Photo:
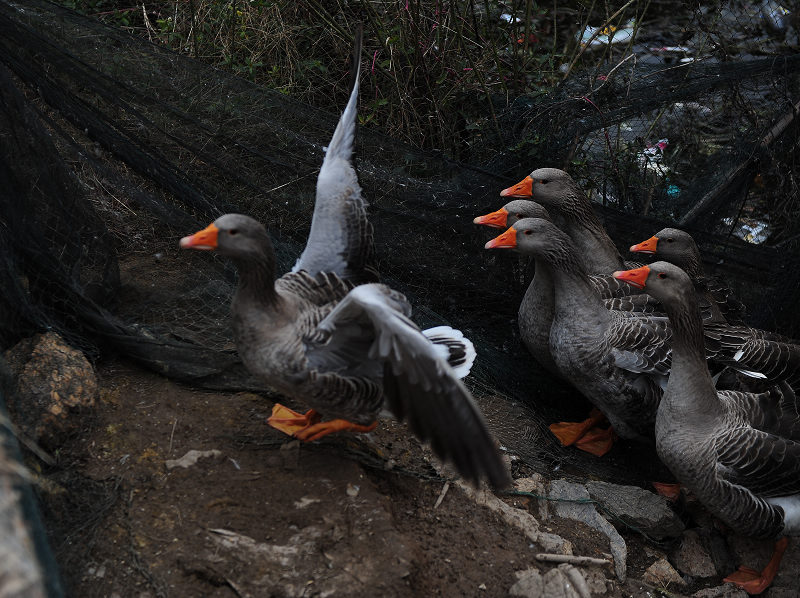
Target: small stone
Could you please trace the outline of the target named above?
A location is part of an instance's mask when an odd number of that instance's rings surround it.
[[[359,485],[355,485],[351,483],[348,483],[347,486],[346,490],[346,494],[350,497],[354,497],[358,496],[360,488]]]
[[[282,444],[280,448],[280,454],[282,465],[285,470],[296,470],[299,464],[300,446],[300,440],[292,440],[292,441]]]
[[[703,545],[698,533],[692,529],[684,532],[682,540],[680,544],[671,554],[671,561],[678,570],[687,575],[701,578],[712,577],[718,575],[712,559],[708,552]]]
[[[659,559],[652,564],[645,572],[643,576],[644,581],[653,585],[661,587],[667,587],[672,584],[677,585],[684,586],[685,582],[678,572],[672,566],[666,559]]]
[[[485,583],[481,583],[478,587],[479,590],[486,591],[487,587]]]
[[[173,469],[177,467],[186,468],[194,465],[202,458],[207,458],[212,457],[216,458],[222,456],[222,452],[216,449],[201,451],[193,449],[189,451],[181,458],[173,460],[166,460],[165,463],[167,469]]]
[[[509,590],[509,595],[524,598],[540,598],[544,596],[544,583],[541,575],[535,567],[530,569],[515,572],[518,581],[513,584]]]
[[[583,598],[574,587],[572,583],[562,569],[558,568],[549,570],[543,577],[544,591],[541,598]]]

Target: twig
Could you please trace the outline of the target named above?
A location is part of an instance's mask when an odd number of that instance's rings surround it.
[[[537,553],[534,557],[538,560],[549,562],[566,563],[577,565],[610,565],[612,562],[606,559],[584,556],[566,555],[562,554],[544,553]]]
[[[435,509],[439,507],[446,495],[448,491],[450,486],[450,482],[446,481],[442,488],[439,496],[434,504],[433,509]]]
[[[173,449],[173,443],[174,435],[178,419],[177,420],[177,416],[174,420],[170,436],[168,454],[171,454]]]

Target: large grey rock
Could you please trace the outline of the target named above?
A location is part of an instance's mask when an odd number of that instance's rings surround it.
[[[684,533],[680,544],[671,554],[671,561],[676,568],[684,574],[694,577],[705,578],[717,575],[716,567],[709,553],[704,546],[697,532],[693,530],[689,530]]]
[[[616,523],[620,521],[651,536],[659,538],[680,536],[685,527],[682,521],[672,509],[666,498],[658,494],[636,486],[618,485],[600,481],[590,481],[585,484],[590,496],[600,504],[604,510],[612,514],[611,522]]]
[[[561,479],[551,482],[549,490],[549,496],[553,502],[555,514],[559,517],[580,521],[599,531],[608,537],[610,551],[614,559],[615,572],[619,581],[624,581],[626,576],[627,547],[624,541],[615,528],[597,512],[586,488],[582,485]]]

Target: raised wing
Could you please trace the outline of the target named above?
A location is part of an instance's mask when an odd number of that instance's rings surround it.
[[[340,118],[326,152],[317,181],[315,207],[310,232],[305,249],[294,267],[293,271],[305,270],[313,276],[320,272],[333,272],[345,279],[355,282],[378,281],[377,271],[373,268],[374,254],[372,227],[367,218],[367,203],[362,197],[358,179],[351,160],[355,135],[359,84],[362,31],[360,25],[356,35],[354,51],[354,75],[352,89],[348,103]]]
[[[421,440],[430,442],[431,447],[440,458],[451,461],[462,476],[475,482],[484,477],[499,488],[510,483],[509,475],[479,410],[472,397],[447,362],[447,351],[431,342],[409,318],[408,305],[403,296],[383,285],[367,284],[354,288],[319,325],[315,336],[320,342],[312,342],[306,351],[310,364],[323,370],[333,366],[342,372],[363,369],[365,362],[381,364],[384,397],[388,407],[398,419],[408,419],[410,428]],[[347,354],[353,347],[345,348],[335,341],[336,337],[370,339],[364,355]]]

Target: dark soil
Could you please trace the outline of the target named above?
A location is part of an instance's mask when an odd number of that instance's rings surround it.
[[[431,462],[430,454],[400,424],[385,419],[370,436],[341,436],[302,446],[265,424],[273,401],[250,393],[212,393],[183,386],[129,364],[99,366],[100,398],[96,411],[79,436],[59,451],[60,469],[49,472],[44,500],[47,523],[64,577],[72,596],[507,596],[516,572],[535,566],[543,573],[554,566],[536,561],[533,555],[542,549],[452,484],[438,506],[445,482]],[[581,524],[552,519],[545,528],[572,540],[576,554],[601,557],[608,553],[607,539]],[[167,469],[166,461],[180,458],[192,449],[221,451],[186,468]],[[609,596],[630,595],[615,584],[612,569],[598,569],[609,579]],[[537,513],[529,498],[509,495],[508,503]]]

